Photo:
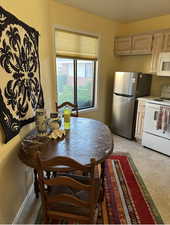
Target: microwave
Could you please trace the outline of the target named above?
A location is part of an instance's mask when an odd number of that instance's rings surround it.
[[[157,75],[162,76],[170,76],[170,52],[161,52],[159,55],[158,66],[157,71]]]

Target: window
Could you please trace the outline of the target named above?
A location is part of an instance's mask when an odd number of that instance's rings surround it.
[[[91,108],[95,106],[95,91],[97,60],[97,37],[91,37],[59,30],[56,30],[56,57],[57,79],[57,98],[58,104],[68,101],[78,105],[78,109],[82,109]]]
[[[87,60],[75,59],[61,58],[57,57],[56,59],[57,71],[57,86],[58,104],[60,104],[65,101],[67,101],[72,102],[77,104],[79,109],[82,109],[94,107],[95,97],[95,81],[96,65],[96,61],[94,60]]]

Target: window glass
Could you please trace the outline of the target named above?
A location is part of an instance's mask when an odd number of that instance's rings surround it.
[[[162,71],[169,71],[170,69],[170,62],[163,62],[162,67]]]
[[[58,58],[56,59],[57,77],[57,90],[58,104],[60,104],[66,101],[68,101],[74,103],[74,60],[72,59],[62,58]]]
[[[74,59],[57,57],[56,59],[57,77],[57,101],[59,105],[66,101],[68,101],[74,104],[78,104],[78,109],[82,109],[94,107],[95,87],[95,77],[96,65],[96,61],[92,60],[86,60]]]
[[[93,97],[94,79],[94,61],[88,60],[77,60],[77,99],[78,107],[81,108],[88,108],[93,106]]]

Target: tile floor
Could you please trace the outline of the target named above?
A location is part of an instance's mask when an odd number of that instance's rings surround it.
[[[139,172],[142,177],[147,188],[159,212],[160,213],[165,224],[170,224],[170,157],[161,154],[143,147],[139,144],[133,141],[130,141],[126,139],[122,138],[118,136],[114,136],[114,151],[126,152],[130,153]],[[34,198],[34,194],[32,194],[26,208],[20,218],[18,223],[23,224],[29,224],[34,222],[36,218],[37,212],[40,206],[40,201]]]

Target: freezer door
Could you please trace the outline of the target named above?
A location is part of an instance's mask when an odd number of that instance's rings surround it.
[[[142,74],[141,72],[138,76],[138,80],[136,90],[136,97],[140,97],[150,95],[150,90],[152,78],[152,75],[148,74]]]
[[[134,114],[135,102],[135,98],[133,97],[125,97],[114,94],[113,97],[112,117],[112,129],[113,133],[117,134],[124,137],[131,139],[133,138],[134,120]]]
[[[122,94],[127,95],[131,95],[131,96],[135,95],[137,82],[138,77],[138,73],[132,72],[117,72],[115,73],[114,86],[114,93]]]

